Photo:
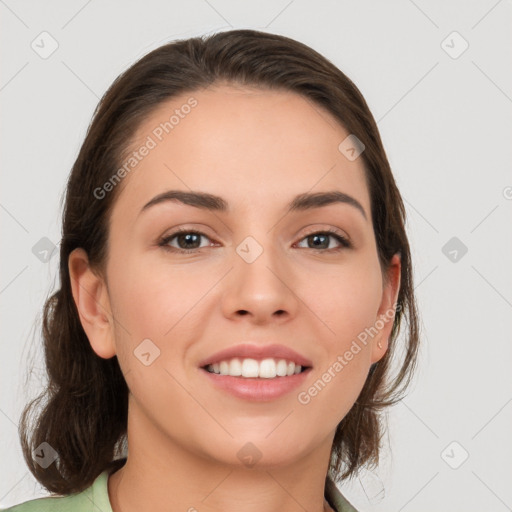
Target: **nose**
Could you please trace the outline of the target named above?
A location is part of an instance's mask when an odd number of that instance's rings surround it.
[[[299,300],[293,289],[294,276],[282,253],[264,248],[262,252],[254,261],[243,257],[243,252],[234,254],[233,268],[225,281],[221,300],[223,313],[228,318],[236,320],[246,316],[254,324],[260,325],[271,322],[285,322],[296,316]]]

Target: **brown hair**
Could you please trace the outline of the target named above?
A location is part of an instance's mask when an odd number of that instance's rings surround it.
[[[145,118],[162,102],[178,95],[222,82],[295,92],[327,110],[351,133],[363,142],[365,149],[362,155],[371,201],[371,211],[381,268],[386,271],[395,252],[401,255],[401,283],[394,322],[387,352],[383,358],[372,366],[358,400],[337,427],[332,448],[329,474],[335,481],[354,475],[364,464],[377,465],[383,426],[379,411],[400,399],[411,378],[416,360],[419,337],[409,246],[405,229],[405,209],[390,168],[376,124],[363,97],[353,82],[328,60],[308,46],[286,37],[252,30],[232,30],[208,36],[175,41],[158,48],[142,58],[118,77],[99,102],[67,184],[60,251],[60,288],[45,303],[42,328],[48,384],[44,392],[25,407],[20,422],[20,438],[25,459],[31,472],[42,485],[53,493],[68,494],[84,490],[103,470],[120,467],[124,461],[119,457],[126,442],[128,389],[116,357],[106,360],[94,353],[83,330],[71,291],[68,258],[73,249],[80,247],[85,250],[93,267],[102,270],[108,249],[108,219],[121,186],[99,200],[93,193],[116,173],[137,129]],[[59,458],[45,470],[37,462],[33,450],[45,441],[57,451]],[[407,318],[407,333],[398,352],[397,340],[403,318]],[[35,429],[30,429],[30,415],[42,400],[45,404],[36,416]],[[391,364],[394,355],[399,358],[398,370],[392,373]]]

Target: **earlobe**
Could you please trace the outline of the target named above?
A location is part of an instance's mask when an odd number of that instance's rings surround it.
[[[116,355],[112,317],[107,287],[103,279],[90,269],[87,253],[80,247],[71,252],[68,261],[68,266],[73,296],[79,315],[80,321],[93,350],[98,356],[107,359]]]
[[[398,252],[393,257],[390,263],[384,285],[381,302],[376,323],[378,334],[374,337],[371,362],[374,363],[380,360],[385,354],[388,349],[389,340],[395,317],[397,301],[400,289],[401,277],[401,260]]]

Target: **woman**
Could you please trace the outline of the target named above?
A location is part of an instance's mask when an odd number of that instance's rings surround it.
[[[43,409],[32,426],[28,418],[37,401],[27,406],[21,419],[21,437],[25,460],[37,480],[57,497],[32,500],[8,510],[199,511],[355,510],[333,484],[356,474],[363,465],[377,465],[383,426],[378,413],[401,397],[411,377],[418,346],[418,326],[404,208],[371,113],[358,89],[339,69],[309,47],[286,37],[250,30],[233,30],[206,37],[173,42],[151,52],[118,77],[100,102],[68,181],[60,259],[61,287],[45,305],[43,331],[49,380]],[[407,332],[398,340],[403,315],[407,314]]]

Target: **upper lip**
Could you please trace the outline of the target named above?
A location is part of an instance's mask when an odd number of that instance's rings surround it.
[[[250,358],[260,360],[267,358],[282,359],[293,362],[304,367],[312,367],[312,362],[294,350],[283,345],[275,344],[260,345],[248,343],[243,343],[224,349],[209,356],[199,363],[200,368],[208,365],[235,358]]]

